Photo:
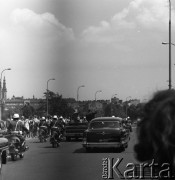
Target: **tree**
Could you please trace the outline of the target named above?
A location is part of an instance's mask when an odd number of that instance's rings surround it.
[[[137,106],[133,105],[129,106],[127,110],[128,116],[133,120],[139,118],[141,118],[143,115],[143,110],[144,104],[143,103],[139,103]]]
[[[34,107],[29,104],[25,104],[21,109],[22,113],[23,116],[27,118],[31,117],[29,116],[34,116],[35,114],[35,109],[33,108]]]
[[[12,108],[9,108],[7,109],[3,107],[3,111],[2,118],[4,120],[10,118],[11,119],[15,113],[19,113],[17,114],[22,115],[23,114],[22,110],[23,106],[22,105],[18,105]]]
[[[105,106],[107,107],[104,108],[104,116],[108,116],[106,117],[111,116],[111,105],[109,104]]]
[[[55,114],[59,116],[69,117],[73,114],[74,110],[69,106],[68,105],[67,101],[61,97],[63,96],[53,92],[52,91],[48,91],[48,108],[49,115],[53,115]],[[46,116],[46,101],[42,101],[39,108],[36,110],[39,111],[41,113],[45,113]],[[44,93],[45,98],[47,94],[47,93]]]
[[[124,118],[125,116],[125,112],[123,108],[124,107],[118,104],[115,104],[114,109],[113,107],[114,111],[113,109],[114,113],[114,114],[117,118],[118,117]]]
[[[115,103],[113,104],[109,104],[105,107],[104,111],[104,115],[107,116],[113,116],[114,114],[115,117],[119,117],[124,118],[125,117],[125,113],[123,107],[119,104]]]

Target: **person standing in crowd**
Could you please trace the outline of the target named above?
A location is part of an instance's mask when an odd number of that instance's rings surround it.
[[[87,115],[86,114],[86,119],[89,123],[92,119],[94,119],[97,112],[95,111],[96,112],[92,112],[89,108]]]
[[[21,120],[24,126],[25,122],[25,117],[23,116],[21,116]]]
[[[74,113],[73,113],[71,118],[71,122],[78,122],[77,117],[78,119],[79,113],[77,109],[75,109]]]
[[[139,123],[138,122],[137,133],[138,141],[134,148],[136,157],[140,162],[151,162],[158,165],[156,171],[158,172],[157,179],[165,179],[165,175],[169,179],[175,179],[172,178],[175,174],[173,174],[175,171],[175,89],[168,90],[158,91],[148,103],[144,107],[144,112],[143,117]],[[162,168],[165,168],[163,173]],[[167,170],[169,166],[169,171]],[[169,165],[165,167],[165,165]],[[165,170],[166,167],[166,172]]]
[[[29,131],[30,130],[29,125],[29,119],[25,119],[24,124],[24,125],[28,130]],[[27,137],[30,137],[30,134],[28,134]]]
[[[50,116],[48,116],[46,120],[47,128],[48,126],[48,132],[50,136],[51,130],[51,125],[52,117]]]
[[[36,115],[35,115],[33,120],[34,126],[34,132],[33,130],[34,137],[37,137],[38,136],[39,124],[40,122]]]

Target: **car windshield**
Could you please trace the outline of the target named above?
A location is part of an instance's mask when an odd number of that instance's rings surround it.
[[[96,121],[91,123],[89,128],[91,129],[106,128],[119,128],[120,127],[120,123],[116,121]]]

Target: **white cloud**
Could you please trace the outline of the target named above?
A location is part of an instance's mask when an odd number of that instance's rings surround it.
[[[148,30],[164,31],[166,30],[167,31],[168,26],[169,12],[168,1],[162,0],[134,0],[127,6],[129,7],[125,8],[120,12],[116,14],[108,21],[102,21],[99,26],[92,26],[86,29],[82,34],[82,39],[83,39],[88,42],[109,43],[119,42],[124,38],[126,34],[140,31],[143,29]],[[173,7],[172,10],[172,22],[175,17],[175,13]],[[175,24],[171,23],[173,28],[174,28]]]
[[[74,34],[71,28],[68,28],[59,22],[53,14],[47,12],[42,14],[38,14],[28,9],[15,9],[11,14],[11,19],[14,27],[18,29],[20,31],[31,34],[31,35],[42,36],[52,37],[60,39],[73,40],[74,38]]]
[[[146,28],[150,28],[151,29],[156,28],[160,30],[164,30],[166,25],[168,24],[169,13],[168,2],[169,1],[159,0],[134,0],[130,5],[131,10],[136,11],[137,13],[135,19],[139,25],[141,25]],[[174,16],[174,12],[171,13],[173,13],[172,15]]]

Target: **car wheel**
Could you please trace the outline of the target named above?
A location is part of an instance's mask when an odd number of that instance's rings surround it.
[[[24,153],[22,153],[18,156],[21,158],[24,158]]]
[[[17,155],[15,154],[11,154],[11,159],[12,161],[16,161],[17,159]]]
[[[55,149],[56,145],[53,141],[52,146],[53,149],[54,147]]]
[[[57,141],[56,146],[57,147],[61,146],[60,145]]]
[[[43,143],[43,139],[44,138],[40,137],[39,138],[40,143]]]
[[[3,151],[1,156],[2,162],[2,164],[6,164],[7,162],[7,152],[5,151]]]

